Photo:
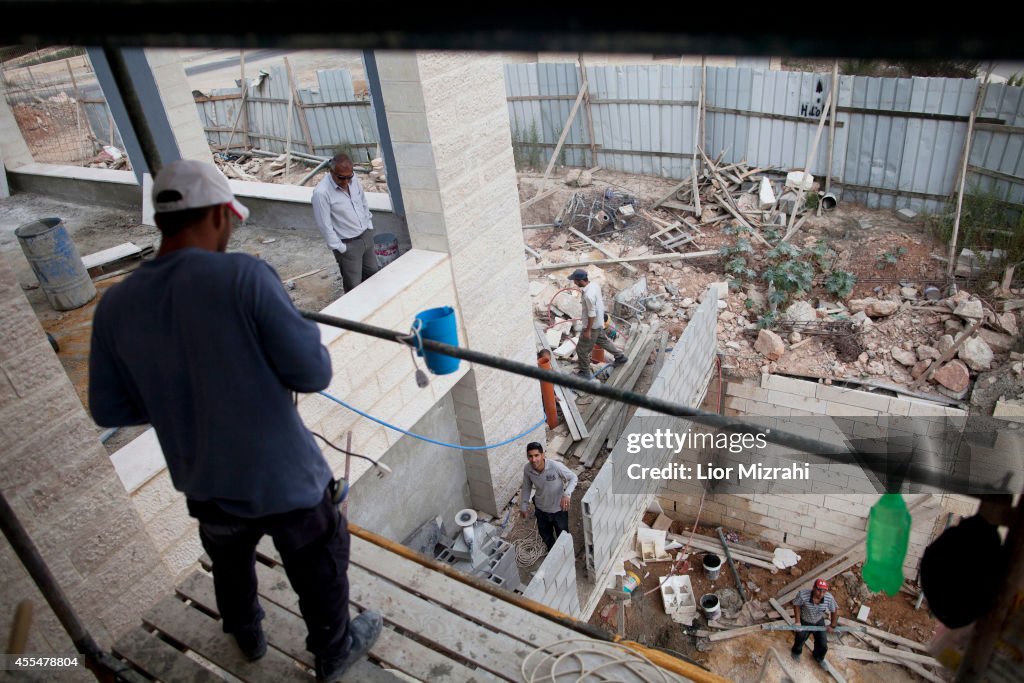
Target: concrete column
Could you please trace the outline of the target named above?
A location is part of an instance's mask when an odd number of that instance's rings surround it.
[[[401,182],[412,247],[450,253],[460,324],[460,343],[470,348],[527,363],[535,363],[535,338],[524,257],[518,194],[501,58],[494,55],[437,52],[397,53],[380,52],[376,54],[382,94]],[[522,432],[542,419],[539,387],[535,381],[479,366],[465,376],[453,391],[460,434],[465,445],[497,443]],[[467,452],[466,463],[473,505],[492,514],[505,505],[519,486],[527,441],[544,439],[542,426],[526,437],[493,450]]]
[[[86,412],[45,335],[6,258],[0,256],[0,488],[81,619],[101,646],[109,648],[115,638],[128,628],[139,624],[142,613],[173,588],[171,577],[117,475],[98,436],[98,429]],[[74,648],[7,541],[0,538],[0,575],[5,583],[0,595],[0,614],[12,615],[18,602],[26,597],[35,603],[35,618],[27,652],[39,653],[72,653]],[[10,616],[0,619],[0,642],[8,641]]]
[[[33,159],[30,150],[25,142],[12,110],[7,101],[3,80],[0,78],[0,159],[6,167],[13,170],[22,165],[33,163]]]
[[[179,50],[175,49],[159,49],[151,48],[144,51],[149,64],[173,134],[182,158],[212,162],[212,155],[192,93],[187,81]]]

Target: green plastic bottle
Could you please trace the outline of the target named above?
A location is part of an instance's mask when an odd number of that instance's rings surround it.
[[[869,519],[866,546],[867,558],[863,566],[862,575],[865,582],[872,591],[883,591],[890,596],[896,595],[904,581],[902,568],[908,546],[911,523],[911,516],[901,494],[887,493],[872,507]]]

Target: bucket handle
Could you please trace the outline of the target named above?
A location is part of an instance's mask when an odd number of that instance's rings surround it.
[[[416,361],[416,355],[424,357],[422,334],[423,321],[419,318],[415,318],[411,326],[409,335],[404,337],[404,341],[411,341],[415,339],[416,344],[410,347],[410,356],[415,369],[415,377],[418,387],[423,388],[429,386],[429,379],[426,374],[418,365]]]

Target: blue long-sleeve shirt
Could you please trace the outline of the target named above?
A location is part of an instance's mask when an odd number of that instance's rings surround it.
[[[95,312],[90,360],[89,405],[96,423],[106,427],[151,423],[156,431],[175,487],[192,500],[214,502],[231,515],[255,517],[312,507],[320,501],[332,474],[318,446],[302,422],[289,392],[311,392],[325,388],[331,380],[331,362],[316,325],[300,316],[270,265],[246,254],[223,254],[187,247],[146,263],[104,295]]]

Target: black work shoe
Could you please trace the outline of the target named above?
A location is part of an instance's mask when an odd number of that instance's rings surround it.
[[[615,367],[623,366],[628,362],[628,358],[626,355],[622,355],[615,358],[613,363]]]
[[[261,626],[258,623],[254,630],[247,630],[233,634],[238,646],[246,660],[252,662],[259,659],[265,655],[267,650],[267,641]]]
[[[383,624],[382,616],[374,611],[365,611],[349,623],[350,650],[346,656],[342,658],[317,664],[317,680],[326,683],[336,683],[340,681],[347,670],[366,655],[378,638],[382,630]]]

